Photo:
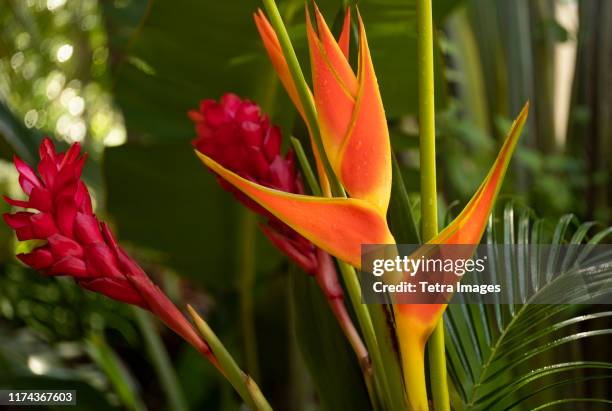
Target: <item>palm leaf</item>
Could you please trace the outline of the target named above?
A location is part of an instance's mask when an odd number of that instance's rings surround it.
[[[591,389],[598,384],[609,384],[612,377],[612,363],[599,350],[583,350],[589,353],[579,353],[575,351],[592,345],[595,339],[612,335],[612,312],[602,305],[552,305],[534,304],[541,296],[564,292],[575,304],[586,303],[591,297],[584,288],[568,289],[574,271],[570,262],[586,258],[581,248],[574,254],[561,252],[560,246],[575,244],[596,245],[612,233],[612,228],[597,229],[597,225],[591,222],[580,225],[572,215],[563,216],[551,229],[546,221],[535,218],[530,210],[508,203],[491,217],[487,231],[487,244],[493,256],[490,262],[497,278],[506,279],[506,301],[520,301],[522,304],[452,304],[445,313],[448,365],[454,396],[455,409],[483,410],[488,409],[537,409],[565,404],[603,404],[610,400]],[[609,286],[612,282],[612,271],[606,270],[596,278],[597,284]],[[550,244],[546,255],[538,255],[538,244]],[[498,247],[503,244],[515,244],[517,247]],[[612,261],[612,256],[604,255],[606,262]]]

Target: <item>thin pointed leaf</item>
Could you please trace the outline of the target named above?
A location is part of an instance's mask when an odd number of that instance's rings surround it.
[[[295,330],[297,341],[307,367],[313,378],[313,382],[324,409],[331,410],[371,410],[366,387],[361,376],[360,368],[337,322],[329,309],[328,305],[314,281],[303,273],[292,270],[291,275],[291,299],[293,323]],[[348,385],[351,389],[347,390]]]

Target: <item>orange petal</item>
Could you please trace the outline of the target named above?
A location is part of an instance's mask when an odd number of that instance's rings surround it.
[[[349,59],[350,37],[350,7],[347,7],[345,14],[342,31],[339,37],[338,44],[344,55],[347,60]]]
[[[363,22],[359,15],[359,93],[356,100],[352,123],[344,142],[338,161],[340,165],[340,178],[346,189],[352,197],[363,199],[377,206],[382,212],[386,213],[390,197],[391,187],[391,151],[387,124],[376,77],[372,63]]]
[[[327,59],[325,50],[313,27],[307,9],[307,35],[309,44],[314,96],[323,143],[327,155],[332,165],[336,164],[336,159],[352,118],[354,106],[354,93],[346,88],[338,75]],[[338,51],[343,60],[342,52]]]
[[[491,211],[498,193],[500,189],[512,154],[520,136],[528,114],[529,104],[527,103],[515,121],[495,161],[483,183],[461,213],[455,218],[451,224],[429,242],[433,244],[474,244],[474,248],[478,245],[485,229]],[[401,312],[410,312],[412,316],[432,329],[444,310],[445,305],[414,305],[400,305]]]
[[[259,9],[253,16],[258,30],[264,46],[269,56],[274,68],[290,98],[303,119],[306,121],[303,107],[300,101],[296,86],[291,75],[276,34],[274,30],[266,18],[262,10]]]
[[[484,181],[473,197],[456,219],[436,237],[429,242],[435,244],[474,244],[474,249],[480,241],[489,216],[500,188],[512,154],[520,136],[522,129],[527,117],[529,104],[526,104],[514,123],[493,165]],[[424,376],[423,356],[425,344],[446,308],[446,304],[395,304],[394,308],[397,338],[399,342],[405,376],[410,383],[406,385],[407,395],[412,409],[420,409],[427,404]],[[464,253],[469,254],[469,247]],[[467,254],[465,258],[471,257]]]
[[[208,157],[196,151],[196,153],[206,166],[223,178],[229,183],[244,193],[290,227],[322,249],[356,267],[361,267],[361,244],[388,244],[395,242],[386,224],[385,215],[381,215],[377,210],[367,203],[358,199],[336,198],[327,198],[293,194],[271,189],[249,181],[226,169]]]
[[[488,218],[502,184],[510,159],[515,148],[528,115],[529,103],[527,103],[513,124],[500,151],[496,160],[477,192],[456,219],[430,242],[438,244],[478,244],[485,229]]]
[[[258,10],[254,15],[254,20],[265,48],[276,71],[282,83],[290,98],[306,124],[310,135],[312,135],[304,110],[299,98],[298,92],[290,72],[279,42],[274,30],[266,18],[262,10]],[[329,183],[324,171],[316,145],[311,141],[317,167],[319,178],[323,191],[329,195],[330,192]]]
[[[335,39],[319,10],[315,3],[314,9],[318,32],[318,37],[323,47],[324,55],[331,69],[342,85],[352,96],[356,95],[358,86],[357,79],[349,63],[345,53]]]

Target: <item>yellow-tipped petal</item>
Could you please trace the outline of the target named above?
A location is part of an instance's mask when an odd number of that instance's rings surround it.
[[[361,267],[361,244],[388,244],[395,242],[386,224],[385,215],[381,215],[375,208],[363,201],[355,199],[315,197],[288,193],[268,188],[247,180],[228,170],[205,155],[196,151],[198,156],[204,164],[236,188],[266,209],[280,220],[322,249],[356,267]]]
[[[385,213],[389,203],[391,188],[391,151],[387,124],[378,85],[371,58],[363,23],[359,15],[359,22],[359,92],[356,99],[352,122],[346,136],[338,159],[340,179],[351,197],[360,198],[373,204]]]
[[[469,246],[460,252],[467,254],[456,258],[469,258],[480,241],[489,216],[500,188],[511,157],[519,138],[527,117],[529,104],[526,104],[514,123],[494,163],[482,184],[465,208],[454,221],[437,236],[430,241],[431,244],[473,244],[474,248],[470,251]],[[394,309],[397,336],[399,343],[404,369],[415,375],[413,381],[418,381],[417,385],[408,382],[407,387],[409,400],[412,409],[427,409],[427,400],[424,379],[418,377],[424,372],[423,365],[423,356],[425,344],[446,308],[446,304],[395,304]],[[415,254],[420,254],[418,249]]]
[[[435,244],[473,244],[475,248],[480,241],[496,198],[499,191],[512,154],[516,146],[527,117],[529,105],[527,103],[514,123],[495,161],[483,183],[461,213],[457,216],[453,222],[428,243]],[[413,317],[425,325],[425,329],[431,331],[444,310],[445,306],[433,304],[425,305],[412,304],[414,305],[399,305],[401,312],[409,312],[411,317]],[[470,253],[469,248],[465,248],[464,253]]]

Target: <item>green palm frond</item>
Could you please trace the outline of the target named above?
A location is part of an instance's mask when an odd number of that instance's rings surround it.
[[[571,288],[574,262],[587,256],[559,252],[560,245],[600,245],[612,232],[612,227],[602,228],[591,222],[579,224],[573,215],[563,216],[552,228],[544,220],[535,218],[531,210],[509,203],[491,217],[487,231],[487,245],[498,250],[501,244],[516,244],[512,252],[498,252],[490,262],[499,277],[508,279],[506,301],[520,301],[522,304],[450,304],[445,314],[449,374],[454,390],[454,408],[460,410],[509,410],[554,408],[566,404],[584,409],[599,409],[610,405],[605,390],[612,380],[612,363],[606,349],[597,349],[612,332],[612,311],[605,305],[585,305],[592,297],[585,288]],[[574,305],[558,305],[533,304],[545,293],[564,293]],[[595,280],[602,290],[612,288],[612,270],[608,269],[600,272]],[[545,258],[536,254],[538,244],[551,244]],[[612,262],[612,255],[604,255],[605,262]]]

